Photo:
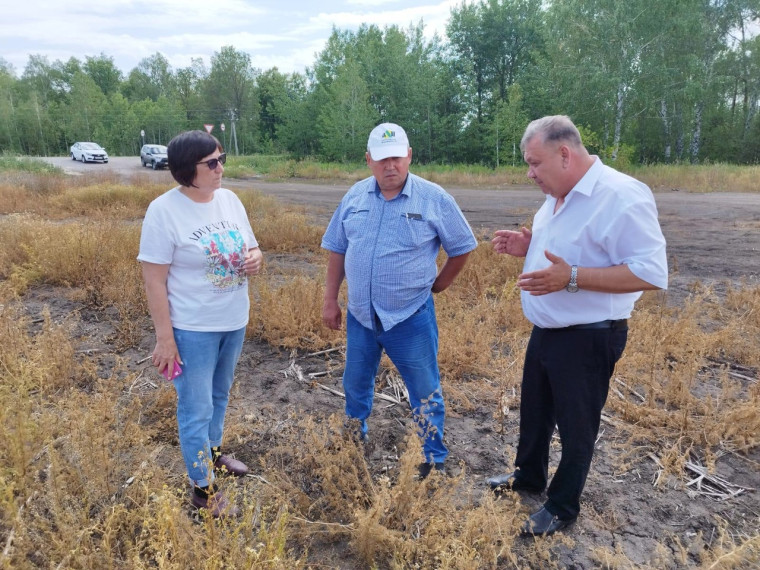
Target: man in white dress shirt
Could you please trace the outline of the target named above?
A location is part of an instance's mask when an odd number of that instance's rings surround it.
[[[491,488],[543,493],[548,481],[549,444],[556,424],[562,444],[561,460],[549,486],[545,505],[528,519],[522,529],[525,535],[549,535],[576,521],[612,374],[627,342],[627,320],[643,290],[666,289],[668,272],[664,238],[658,222],[655,200],[648,186],[603,164],[599,158],[588,153],[574,124],[567,116],[550,116],[530,122],[520,143],[529,175],[546,195],[546,201],[535,215],[531,231],[523,227],[520,231],[498,230],[493,240],[495,251],[525,258],[524,271],[518,278],[524,315],[534,324],[525,357],[521,391],[520,434],[514,472],[488,479]]]

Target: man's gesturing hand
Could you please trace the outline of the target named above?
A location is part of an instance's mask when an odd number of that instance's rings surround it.
[[[522,290],[528,292],[532,295],[543,295],[559,291],[565,288],[570,279],[571,266],[562,258],[557,256],[546,250],[544,255],[552,263],[549,267],[539,270],[522,274],[518,276],[517,286]]]
[[[496,253],[512,255],[518,257],[525,257],[532,237],[532,232],[526,228],[522,226],[521,231],[499,230],[494,233],[494,237],[492,241],[494,249]]]

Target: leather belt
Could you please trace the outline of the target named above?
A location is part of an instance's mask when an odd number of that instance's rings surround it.
[[[620,319],[616,320],[607,320],[589,323],[573,325],[565,327],[550,329],[555,331],[576,330],[605,329],[622,330],[627,329],[627,319]]]

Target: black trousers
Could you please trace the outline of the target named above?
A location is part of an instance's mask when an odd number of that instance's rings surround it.
[[[523,373],[520,413],[520,434],[516,459],[517,477],[521,484],[541,490],[547,487],[549,448],[555,424],[558,428],[562,447],[561,460],[547,492],[546,510],[562,519],[574,519],[580,511],[580,499],[590,467],[601,418],[601,413],[608,394],[610,380],[616,363],[622,354],[627,340],[627,326],[593,329],[542,329],[534,326],[527,349]]]

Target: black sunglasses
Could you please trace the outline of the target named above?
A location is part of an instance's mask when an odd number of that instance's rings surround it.
[[[227,157],[226,153],[221,153],[218,157],[210,159],[206,161],[200,161],[195,164],[206,164],[210,170],[215,170],[220,162],[223,166],[226,162]]]

